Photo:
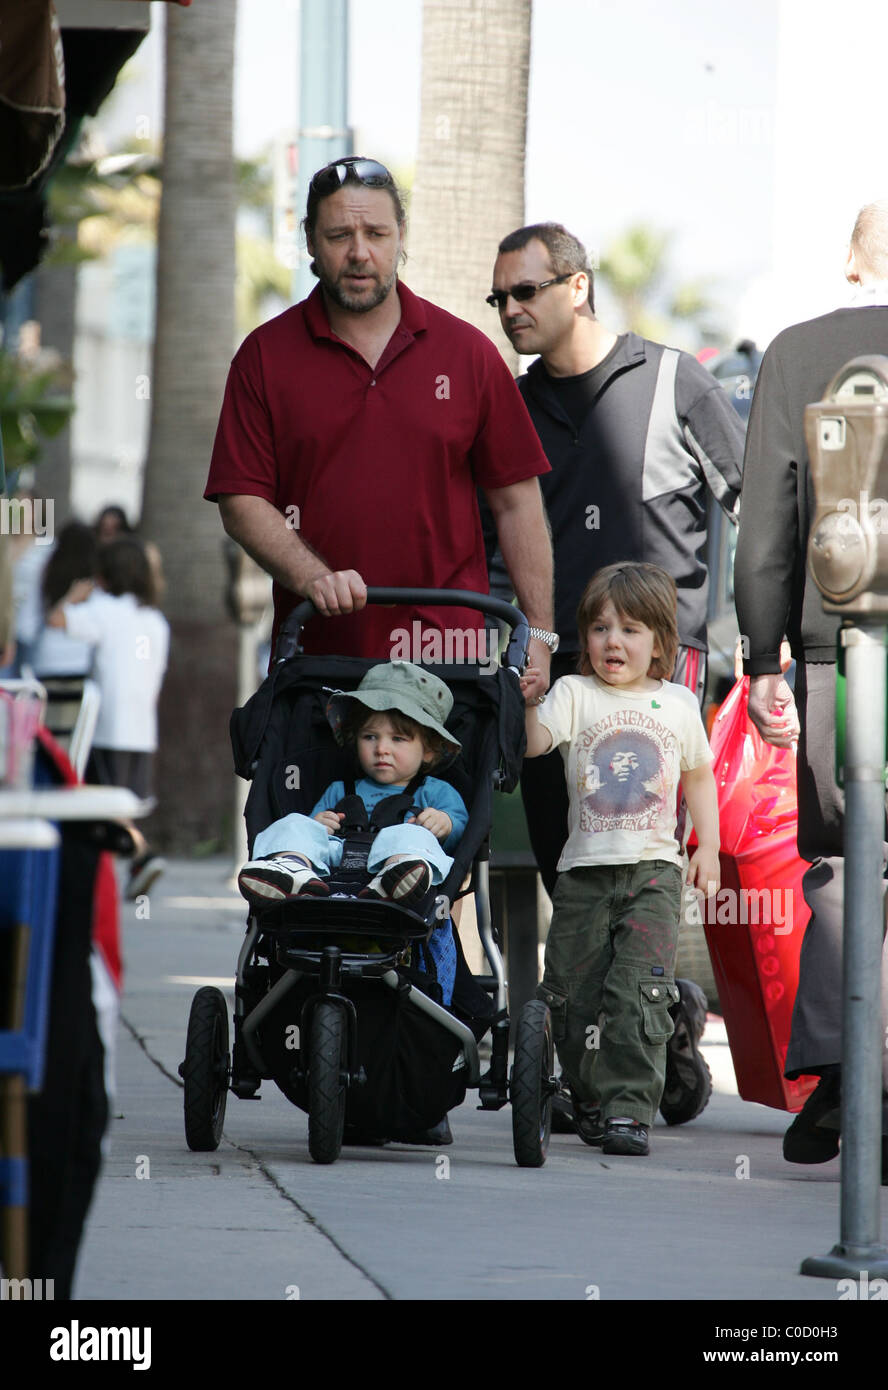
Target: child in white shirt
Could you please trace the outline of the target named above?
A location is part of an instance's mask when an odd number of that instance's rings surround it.
[[[47,624],[85,642],[93,650],[93,677],[99,687],[101,702],[86,778],[90,782],[128,787],[141,797],[151,796],[153,756],[157,747],[157,704],[169,654],[169,625],[155,605],[155,585],[152,569],[141,541],[128,535],[98,548],[96,584],[79,580],[47,617]],[[166,865],[145,845],[133,862],[127,896],[131,899],[146,891]]]
[[[678,645],[675,583],[664,571],[650,564],[626,563],[600,570],[589,583],[579,606],[580,674],[559,679],[547,696],[526,705],[527,757],[539,756],[558,746],[564,758],[569,800],[569,834],[559,864],[540,996],[551,1006],[555,1037],[582,1139],[609,1154],[648,1154],[650,1127],[659,1105],[665,1080],[666,1043],[674,1028],[668,1007],[680,998],[674,979],[682,883],[682,852],[675,835],[679,784],[697,830],[698,846],[689,863],[687,883],[709,894],[720,884],[718,810],[710,752],[696,699],[688,689],[669,682]],[[537,674],[531,669],[524,678],[529,686]]]

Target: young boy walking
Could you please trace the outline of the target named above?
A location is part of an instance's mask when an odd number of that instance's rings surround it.
[[[536,757],[559,747],[564,759],[569,799],[569,834],[559,864],[540,995],[549,1004],[564,1077],[569,1084],[580,1137],[609,1154],[644,1155],[649,1152],[649,1133],[665,1083],[666,1043],[674,1030],[668,1007],[680,999],[674,978],[682,888],[682,850],[676,838],[676,812],[680,785],[697,831],[698,847],[690,860],[686,882],[709,895],[720,886],[717,797],[708,742],[694,694],[670,680],[678,644],[675,583],[665,571],[648,564],[624,563],[598,571],[585,589],[577,614],[581,653],[579,675],[561,677],[545,697],[526,704],[527,757]]]

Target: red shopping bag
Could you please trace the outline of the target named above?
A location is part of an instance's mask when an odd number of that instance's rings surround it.
[[[799,858],[796,846],[797,816],[795,750],[778,749],[764,742],[747,716],[748,676],[737,682],[717,713],[711,734],[720,821],[722,885],[718,895],[699,905],[724,1017],[740,1096],[746,1099],[789,1111],[798,1111],[816,1083],[816,1077],[786,1081],[783,1075],[797,985],[800,945],[810,914],[800,886],[807,864]]]

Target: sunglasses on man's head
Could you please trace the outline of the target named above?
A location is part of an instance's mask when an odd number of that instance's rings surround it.
[[[511,297],[518,302],[525,302],[533,299],[537,292],[552,285],[562,283],[570,279],[575,272],[569,272],[537,284],[529,283],[516,284],[507,290],[496,290],[486,297],[486,303],[500,310],[505,306],[507,299]]]
[[[380,162],[358,156],[342,158],[323,168],[314,175],[310,183],[310,191],[325,196],[338,190],[352,176],[360,183],[370,187],[381,187],[395,183],[391,174]]]

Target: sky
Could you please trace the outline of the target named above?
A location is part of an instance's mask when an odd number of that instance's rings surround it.
[[[884,54],[888,45],[888,9],[883,0],[855,0],[853,29],[829,0],[566,0],[534,0],[526,180],[526,220],[562,220],[594,253],[634,222],[642,221],[671,234],[669,265],[673,282],[702,280],[732,335],[749,334],[764,342],[785,323],[821,312],[847,300],[841,266],[854,216],[861,203],[888,193],[883,147]],[[358,150],[403,169],[415,161],[421,92],[421,0],[351,0],[349,105]],[[235,81],[236,150],[254,155],[297,126],[299,0],[239,0]],[[152,4],[153,32],[133,61],[140,78],[115,98],[115,122],[133,100],[160,112],[162,4]]]

